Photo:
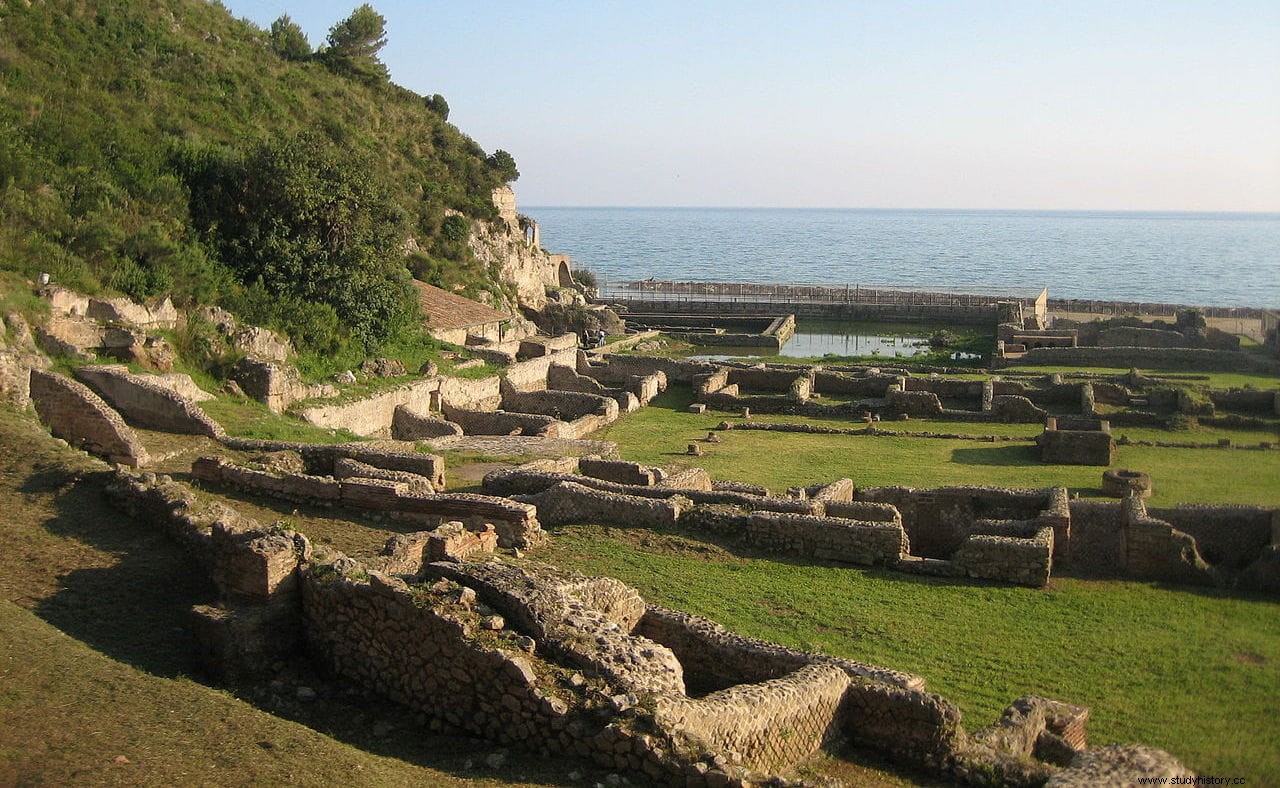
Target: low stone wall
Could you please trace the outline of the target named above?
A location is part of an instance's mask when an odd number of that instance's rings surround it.
[[[302,503],[328,502],[355,509],[390,513],[400,519],[437,526],[455,519],[477,526],[492,522],[497,531],[500,546],[522,548],[541,544],[545,539],[533,506],[497,497],[462,493],[436,494],[413,490],[403,481],[350,476],[341,479],[297,473],[278,473],[237,466],[222,458],[204,457],[192,463],[193,478],[230,486],[249,492],[268,495]]]
[[[553,364],[548,368],[546,382],[548,388],[558,390],[593,394],[601,396],[611,396],[610,389],[591,377],[580,374],[571,367],[557,364]]]
[[[224,431],[196,403],[167,387],[149,380],[149,376],[130,373],[124,366],[86,366],[75,369],[75,376],[105,399],[129,422],[136,426],[174,433],[202,435],[218,438],[224,435]]]
[[[348,402],[329,404],[319,404],[300,409],[296,415],[310,424],[327,429],[344,429],[356,435],[375,437],[390,437],[397,409],[404,407],[419,413],[431,413],[433,402],[440,397],[441,382],[439,378],[428,378],[398,386],[361,399]]]
[[[811,383],[811,373],[792,369],[761,368],[751,367],[746,368],[727,366],[727,384],[739,386],[741,391],[790,393],[797,378],[803,378]]]
[[[756,683],[778,678],[807,665],[823,664],[836,666],[851,677],[907,688],[921,688],[926,684],[922,677],[852,660],[811,653],[740,635],[706,618],[655,606],[648,606],[636,625],[635,632],[670,648],[680,660],[689,686],[708,692],[740,684]]]
[[[660,470],[635,463],[617,460],[607,460],[597,457],[586,456],[578,459],[578,472],[586,476],[622,484],[650,486],[654,485],[661,474]]]
[[[1165,522],[1149,516],[1141,499],[1135,496],[1131,496],[1120,503],[1124,526],[1122,534],[1124,567],[1128,575],[1141,579],[1163,580],[1191,584],[1212,584],[1215,578],[1198,552],[1194,538]]]
[[[896,382],[898,376],[887,374],[871,374],[857,376],[818,369],[814,376],[814,392],[818,394],[876,398],[883,398],[889,387]]]
[[[1280,415],[1280,391],[1274,390],[1263,391],[1247,389],[1232,389],[1228,390],[1217,390],[1209,392],[1210,399],[1216,407],[1226,410],[1269,415]]]
[[[840,709],[851,679],[834,666],[816,664],[804,667],[789,675],[757,684],[733,686],[699,699],[677,696],[659,696],[655,707],[654,720],[664,728],[681,731],[715,750],[737,753],[739,762],[753,770],[776,771],[806,758],[839,735]]]
[[[841,502],[829,501],[824,503],[827,516],[860,521],[893,523],[901,525],[902,521],[901,514],[893,504],[867,501],[855,501]]]
[[[145,465],[150,459],[145,447],[117,412],[85,385],[56,373],[33,369],[29,373],[29,392],[37,414],[54,436],[65,440],[70,444],[113,463],[136,467]]]
[[[1204,560],[1219,569],[1234,572],[1243,570],[1258,559],[1269,545],[1280,543],[1280,510],[1256,506],[1184,505],[1174,508],[1148,508],[1148,514],[1193,537]]]
[[[381,469],[406,472],[427,478],[437,490],[445,488],[445,460],[438,455],[388,449],[365,443],[317,444],[227,437],[221,441],[228,448],[251,452],[295,452],[302,455],[308,474],[322,476],[335,476],[335,463],[342,458],[352,459]]]
[[[937,416],[942,414],[943,408],[937,395],[927,391],[904,391],[891,389],[885,393],[885,409],[894,413],[906,414],[910,416]]]
[[[643,356],[630,356],[614,354],[608,354],[603,357],[607,364],[603,366],[592,365],[589,370],[579,369],[583,374],[587,374],[603,382],[622,382],[633,376],[647,376],[661,371],[668,381],[691,383],[695,375],[711,371],[715,367],[706,362]]]
[[[570,482],[586,487],[618,494],[663,499],[679,495],[686,497],[696,504],[724,504],[756,510],[786,512],[821,515],[824,511],[821,502],[775,497],[762,497],[730,490],[713,490],[709,492],[692,489],[675,489],[658,486],[639,486],[625,485],[584,476],[519,467],[492,472],[483,479],[483,487],[488,493],[500,496],[537,494],[562,482]]]
[[[190,618],[198,647],[197,660],[208,673],[231,681],[261,676],[300,643],[298,568],[311,558],[310,544],[301,534],[265,527],[219,504],[201,504],[191,489],[164,476],[118,472],[106,489],[107,497],[138,520],[159,527],[182,545],[217,587],[220,599],[216,605],[196,605]]]
[[[390,433],[394,439],[410,441],[436,438],[463,434],[462,427],[451,421],[422,414],[402,405],[394,410]]]
[[[1048,527],[1036,528],[1032,522],[1026,521],[1014,528],[1002,529],[978,524],[952,556],[950,560],[970,577],[995,580],[1036,587],[1044,586],[1050,577],[1054,542],[1052,529]]]
[[[666,530],[675,527],[686,505],[679,497],[653,498],[604,491],[565,481],[534,495],[521,496],[521,500],[536,506],[541,521],[551,526],[572,523],[595,523]]]
[[[1108,466],[1114,463],[1116,445],[1107,423],[1103,422],[1104,429],[1077,428],[1066,420],[1049,418],[1046,423],[1046,428],[1036,440],[1040,450],[1040,460],[1045,463]]]
[[[333,475],[337,480],[352,479],[378,479],[406,484],[408,490],[412,492],[435,493],[435,488],[427,477],[404,471],[383,469],[355,460],[347,458],[339,458],[334,462]]]
[[[1048,413],[1034,404],[1029,398],[1018,395],[994,395],[991,400],[989,412],[992,419],[998,421],[1006,423],[1029,423],[1034,424],[1043,423]]]
[[[529,392],[525,392],[508,389],[503,392],[502,408],[509,412],[547,415],[562,421],[570,422],[585,416],[599,415],[609,421],[617,420],[618,415],[618,403],[611,398],[598,395],[566,391],[545,390]]]
[[[901,513],[902,522],[915,555],[932,558],[948,559],[966,539],[974,522],[980,519],[1031,519],[1036,517],[1049,502],[1049,490],[1017,490],[1004,488],[963,486],[922,489],[895,486],[860,489],[857,493],[857,501],[890,504]]]
[[[473,379],[454,377],[441,377],[439,383],[440,398],[442,405],[460,409],[486,411],[492,411],[499,407],[502,399],[500,379],[495,375],[483,378]]]
[[[681,526],[741,540],[752,546],[778,553],[860,565],[890,564],[910,552],[907,536],[901,525],[881,522],[863,522],[806,515],[770,512],[742,513],[727,507],[703,506],[691,510],[680,519]]]
[[[502,410],[486,411],[469,410],[444,404],[443,413],[450,422],[458,424],[466,435],[498,435],[521,434],[549,437],[568,437],[565,422],[551,416],[538,414],[513,413]]]
[[[1069,348],[1037,348],[1028,350],[1020,359],[1004,361],[1010,365],[1057,366],[1092,366],[1096,367],[1191,370],[1210,371],[1280,373],[1280,362],[1247,353],[1205,349],[1173,348],[1095,347],[1073,347]]]
[[[480,599],[537,641],[544,652],[579,668],[601,675],[614,688],[625,692],[685,695],[682,666],[669,648],[632,633],[633,622],[617,623],[606,610],[596,609],[591,603],[602,599],[612,603],[617,591],[629,591],[632,598],[639,598],[635,591],[609,578],[611,594],[592,594],[588,589],[597,584],[544,564],[511,565],[491,562],[485,563],[436,564],[424,568],[429,577],[443,577],[476,590]]]
[[[576,335],[564,335],[575,342],[572,346],[555,350],[549,350],[543,345],[539,344],[545,354],[509,365],[502,372],[501,379],[511,390],[529,392],[545,390],[547,386],[549,368],[554,365],[573,367],[577,362]],[[522,349],[531,343],[521,342]]]

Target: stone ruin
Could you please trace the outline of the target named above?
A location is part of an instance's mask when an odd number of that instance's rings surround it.
[[[1045,429],[1037,439],[1041,461],[1046,463],[1108,466],[1114,463],[1116,443],[1112,436],[1109,422],[1101,419],[1062,419],[1050,417],[1045,422]]]
[[[440,458],[355,444],[320,446],[227,438],[185,394],[117,368],[100,367],[79,374],[99,392],[57,374],[32,372],[31,387],[40,416],[69,441],[127,465],[147,461],[126,420],[157,429],[202,435],[258,457],[245,465],[210,457],[194,462],[191,475],[205,483],[383,514],[431,529],[391,538],[381,554],[364,562],[314,549],[306,537],[279,527],[265,527],[164,477],[118,471],[112,494],[123,507],[167,530],[188,549],[219,589],[219,601],[193,609],[192,622],[206,667],[230,679],[252,679],[280,658],[302,649],[337,676],[462,730],[547,753],[571,754],[675,784],[721,784],[785,770],[835,740],[847,739],[905,764],[969,782],[1081,784],[1091,774],[1150,766],[1186,771],[1158,750],[1085,749],[1086,710],[1035,697],[1020,698],[990,727],[966,734],[955,706],[926,690],[918,677],[742,638],[704,619],[651,606],[623,584],[494,556],[497,550],[534,548],[546,538],[540,523],[591,522],[696,530],[804,558],[1043,586],[1055,561],[1147,578],[1280,592],[1280,522],[1275,511],[1254,507],[1185,507],[1149,510],[1136,495],[1117,503],[1068,500],[1064,490],[858,488],[848,479],[772,495],[762,487],[712,480],[700,468],[677,472],[601,458],[551,460],[486,477],[486,495],[446,494]],[[658,368],[611,358],[577,365],[574,375],[654,393],[681,367]],[[787,376],[738,376],[739,384],[772,385],[789,401],[803,401],[820,377]],[[553,390],[548,402],[586,402],[561,396]],[[558,372],[563,385],[590,386]]]
[[[397,536],[372,565],[314,547],[300,533],[261,526],[217,504],[208,504],[168,477],[117,473],[109,495],[139,519],[165,529],[188,549],[219,590],[219,600],[191,611],[201,658],[209,670],[227,678],[250,681],[282,657],[302,650],[333,675],[448,726],[541,753],[576,756],[659,783],[678,785],[745,785],[787,770],[835,741],[847,740],[909,766],[969,783],[1020,785],[1077,779],[1091,769],[1132,770],[1129,759],[1086,747],[1087,709],[1033,696],[1017,699],[994,725],[968,733],[955,704],[926,690],[921,677],[738,636],[705,619],[650,605],[633,589],[610,578],[591,578],[529,561],[473,560],[487,551],[482,530],[464,551],[443,549],[464,528],[449,522],[430,535]],[[1166,753],[1139,748],[1144,764],[1186,771]]]
[[[822,561],[944,577],[964,577],[1038,587],[1048,584],[1055,565],[1109,575],[1270,592],[1280,591],[1280,510],[1265,507],[1203,506],[1147,509],[1140,497],[1130,496],[1120,503],[1070,498],[1065,488],[1033,490],[989,487],[875,487],[858,489],[849,479],[792,490],[785,496],[773,496],[764,488],[712,480],[696,467],[671,475],[659,468],[591,458],[565,458],[491,472],[483,479],[486,493],[534,504],[544,525],[587,523],[684,531],[739,543],[759,550]]]

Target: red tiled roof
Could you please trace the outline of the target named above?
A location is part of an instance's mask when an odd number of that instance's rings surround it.
[[[412,282],[418,291],[418,299],[421,312],[428,318],[428,329],[457,329],[503,321],[513,318],[512,314],[499,311],[478,302],[416,280]]]

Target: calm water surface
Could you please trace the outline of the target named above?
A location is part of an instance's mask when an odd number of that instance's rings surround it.
[[[659,279],[903,286],[920,288],[957,286],[981,290],[1023,290],[1048,286],[1051,297],[1236,306],[1280,307],[1280,214],[1228,214],[800,209],[603,208],[538,207],[524,210],[541,224],[544,247],[573,256],[574,262],[612,280]]]

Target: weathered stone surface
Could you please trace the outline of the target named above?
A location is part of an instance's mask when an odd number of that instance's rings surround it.
[[[223,436],[224,430],[193,401],[180,394],[170,385],[154,380],[153,376],[136,374],[121,366],[85,366],[75,369],[76,376],[115,407],[128,422],[140,427],[173,433],[203,435],[216,438]]]
[[[124,297],[117,298],[88,298],[87,308],[84,314],[90,318],[101,321],[114,322],[146,328],[156,328],[171,329],[177,326],[177,311],[168,297],[151,306],[135,303]]]
[[[149,459],[146,449],[118,413],[85,385],[55,373],[32,369],[29,374],[29,392],[38,415],[54,436],[67,440],[70,444],[103,458],[110,462],[137,467],[147,463]]]
[[[1150,498],[1153,493],[1152,483],[1148,474],[1137,471],[1122,469],[1108,469],[1102,473],[1102,491],[1104,495],[1123,499],[1132,493],[1142,498]]]
[[[398,405],[394,411],[391,427],[391,436],[398,440],[416,440],[463,435],[463,430],[461,426],[453,422],[418,412],[404,405]]]
[[[1137,785],[1139,779],[1167,780],[1174,777],[1195,777],[1193,773],[1168,753],[1151,747],[1132,745],[1111,745],[1085,751],[1077,755],[1068,767],[1051,776],[1045,784],[1046,788],[1091,788],[1104,785]]]

